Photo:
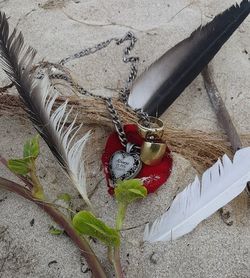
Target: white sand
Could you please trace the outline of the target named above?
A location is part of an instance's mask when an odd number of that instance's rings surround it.
[[[114,36],[122,36],[131,29],[139,39],[135,52],[141,57],[140,72],[169,48],[190,34],[193,29],[206,22],[219,12],[235,2],[231,0],[224,1],[208,0],[192,1],[182,0],[135,1],[129,0],[125,1],[111,0],[105,1],[85,0],[75,1],[54,1],[57,5],[48,9],[41,8],[47,1],[13,0],[0,1],[0,8],[8,14],[13,27],[18,21],[18,27],[24,34],[26,42],[38,50],[39,57],[54,62],[82,48],[90,46]],[[141,245],[143,226],[123,233],[122,261],[128,277],[150,278],[155,277],[186,278],[190,277],[243,278],[250,277],[250,219],[249,210],[238,213],[232,226],[225,225],[218,212],[201,224],[191,233],[178,240],[171,243],[147,244]],[[33,278],[51,277],[49,278],[90,277],[90,273],[83,274],[87,267],[86,263],[80,257],[79,251],[65,235],[57,237],[48,234],[48,228],[53,221],[34,205],[17,196],[0,189],[0,278],[24,277]],[[223,48],[212,63],[216,82],[239,132],[246,132],[250,130],[249,109],[250,73],[250,16]],[[102,92],[104,87],[116,89],[119,83],[124,81],[127,75],[127,68],[121,61],[121,48],[113,46],[95,55],[75,61],[69,65],[84,87],[95,92]],[[195,128],[207,131],[219,131],[218,123],[205,92],[201,77],[198,77],[176,102],[168,110],[163,117],[167,124],[185,129]],[[183,187],[193,178],[195,172],[183,158],[175,155],[175,163],[172,176],[167,185],[146,200],[133,206],[129,210],[125,227],[132,227],[156,217],[167,208],[178,187]],[[20,156],[24,141],[35,133],[29,122],[15,117],[0,117],[0,152],[7,158]],[[52,156],[43,143],[41,163],[39,167],[41,178],[51,185],[46,189],[53,197],[59,192],[69,192],[77,198],[77,193],[68,184]],[[106,184],[102,182],[92,199],[99,207],[100,214],[108,223],[112,224],[116,208],[114,201],[106,194]],[[107,263],[104,248],[94,244],[103,262]],[[0,167],[0,175],[10,177],[6,170]],[[6,85],[9,81],[1,74],[1,85]],[[98,169],[100,163],[96,162],[95,168]],[[29,224],[34,218],[34,225]]]

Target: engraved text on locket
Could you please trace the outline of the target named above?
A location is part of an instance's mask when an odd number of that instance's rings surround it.
[[[136,177],[140,170],[141,170],[142,164],[141,160],[140,159],[140,155],[137,153],[129,153],[122,150],[115,152],[112,156],[109,163],[109,168],[111,176],[111,178],[114,182],[118,180],[122,180],[129,179]]]

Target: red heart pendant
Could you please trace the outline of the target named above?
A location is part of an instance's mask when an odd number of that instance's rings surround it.
[[[171,173],[172,167],[172,158],[171,153],[169,149],[167,149],[166,153],[162,160],[158,165],[154,166],[150,166],[143,164],[141,169],[136,178],[140,178],[143,182],[144,186],[148,189],[148,193],[153,193],[162,185],[166,182]],[[114,187],[111,182],[111,174],[109,168],[109,163],[111,158],[115,152],[119,151],[124,149],[120,142],[120,141],[116,132],[114,132],[108,137],[103,155],[102,156],[102,162],[104,169],[104,171],[109,189],[108,191],[112,196],[114,191]],[[143,140],[137,131],[137,125],[125,125],[124,128],[128,141],[141,147]]]

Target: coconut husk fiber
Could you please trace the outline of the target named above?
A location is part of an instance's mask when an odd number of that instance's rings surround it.
[[[164,139],[167,143],[171,151],[181,155],[188,160],[189,160],[193,167],[200,173],[209,167],[221,156],[226,153],[231,156],[233,154],[229,144],[224,135],[207,133],[197,130],[190,130],[186,131],[172,128],[165,123]],[[73,106],[75,111],[78,115],[78,121],[87,125],[96,125],[111,130],[115,130],[110,116],[107,110],[105,102],[103,100],[90,97],[72,95],[70,96],[60,96],[57,100],[58,105],[67,99],[69,100],[69,106]],[[26,114],[22,107],[22,103],[17,95],[11,95],[7,92],[0,94],[0,115],[18,115],[26,118]],[[115,98],[113,104],[119,116],[124,124],[137,122],[137,117],[135,113],[125,106],[122,102]]]

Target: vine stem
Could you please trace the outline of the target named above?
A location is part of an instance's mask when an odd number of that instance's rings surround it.
[[[114,248],[114,258],[113,263],[115,271],[116,277],[118,278],[122,278],[124,277],[122,268],[120,258],[120,248],[119,246]]]
[[[33,186],[32,193],[33,196],[43,200],[45,199],[43,188],[38,177],[36,173],[36,170],[35,159],[32,159],[31,162],[30,176],[32,181]]]
[[[98,278],[107,278],[107,277],[98,259],[88,243],[74,228],[70,221],[66,218],[64,214],[50,204],[47,203],[33,197],[31,191],[30,191],[19,184],[1,177],[0,178],[0,187],[1,187],[11,192],[13,192],[25,198],[30,201],[34,202],[36,204],[46,212],[55,222],[61,226],[72,240],[78,247],[80,249],[81,253],[85,258],[87,262],[93,273],[93,277]]]
[[[116,278],[122,278],[124,277],[121,263],[120,258],[120,246],[116,246],[118,247],[108,247],[108,256],[109,262],[113,265],[115,272],[115,274]]]
[[[117,246],[110,252],[111,254],[110,258],[115,270],[116,277],[118,278],[122,278],[124,277],[122,268],[121,264],[120,255],[120,246]],[[118,211],[116,221],[116,230],[120,233],[121,228],[122,230],[123,220],[124,222],[127,206],[127,204],[122,203],[118,203]]]

